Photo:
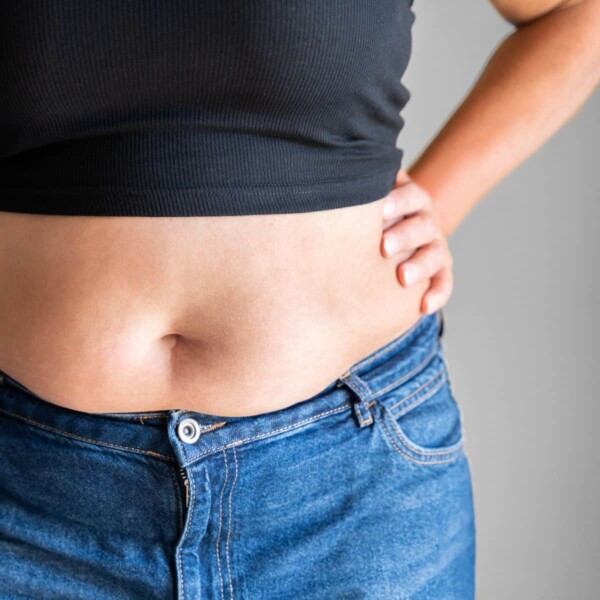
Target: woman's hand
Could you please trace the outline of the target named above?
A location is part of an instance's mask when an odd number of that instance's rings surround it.
[[[431,278],[431,284],[423,296],[420,310],[424,313],[433,313],[446,304],[453,290],[452,258],[446,239],[441,232],[433,201],[427,191],[411,179],[407,172],[401,169],[396,177],[396,185],[383,202],[383,222],[384,228],[381,247],[383,257],[391,257],[402,251],[408,257],[398,264],[397,271],[398,280],[405,287],[425,278]]]

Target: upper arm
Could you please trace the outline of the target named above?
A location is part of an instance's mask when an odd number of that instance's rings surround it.
[[[522,25],[535,20],[551,12],[564,9],[583,0],[490,0],[498,12],[507,20],[517,26]]]

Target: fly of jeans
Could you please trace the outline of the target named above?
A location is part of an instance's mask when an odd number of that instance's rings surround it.
[[[185,505],[187,509],[189,502],[189,484],[187,476],[183,467],[180,467],[180,473],[182,477],[185,487]]]

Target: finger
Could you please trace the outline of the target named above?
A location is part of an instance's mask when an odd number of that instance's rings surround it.
[[[397,266],[398,279],[402,285],[408,286],[423,279],[433,277],[434,274],[442,268],[452,266],[452,257],[447,245],[441,239],[437,239],[419,248],[406,260]]]
[[[396,185],[400,185],[408,182],[411,181],[411,178],[407,171],[403,168],[400,168],[397,173],[396,176],[395,181]]]
[[[453,271],[449,268],[443,268],[434,275],[431,280],[431,285],[422,298],[421,311],[427,314],[431,314],[444,306],[450,297],[453,289]]]
[[[420,186],[414,182],[410,181],[396,187],[390,191],[383,201],[382,207],[383,219],[386,220],[413,213],[431,206],[431,199],[428,193]]]
[[[390,256],[401,250],[411,249],[415,249],[441,236],[437,223],[431,211],[420,211],[414,215],[405,218],[384,230],[382,251],[384,252],[384,256]]]

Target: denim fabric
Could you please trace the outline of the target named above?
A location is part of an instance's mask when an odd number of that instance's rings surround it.
[[[464,446],[462,411],[454,397],[441,341],[441,312],[423,316],[410,330],[352,366],[319,393],[290,407],[256,416],[222,417],[182,409],[146,413],[83,413],[49,403],[4,373],[0,388],[0,598],[113,600],[117,599],[244,600],[473,599],[475,584],[475,526],[470,469]]]

